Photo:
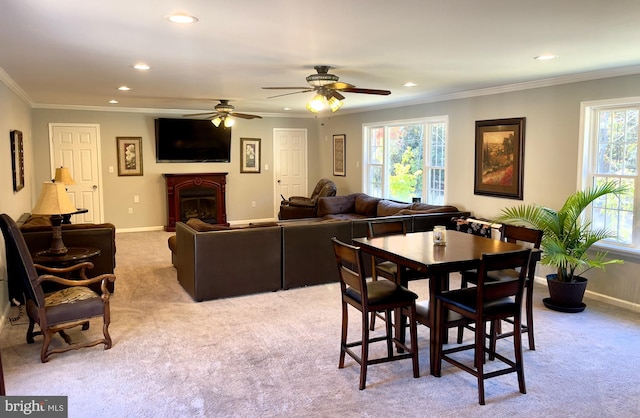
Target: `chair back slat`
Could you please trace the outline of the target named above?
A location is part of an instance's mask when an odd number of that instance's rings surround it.
[[[8,281],[18,280],[27,298],[33,300],[39,308],[44,306],[44,294],[40,285],[37,284],[38,274],[36,270],[29,250],[23,236],[18,227],[11,217],[6,214],[0,214],[0,228],[4,236],[7,265]]]
[[[514,225],[504,224],[502,230],[502,239],[508,242],[520,244],[528,244],[532,245],[532,248],[539,249],[540,247],[543,234],[543,231]]]
[[[363,273],[363,267],[362,254],[359,248],[342,242],[333,236],[332,242],[336,259],[341,286],[344,293],[348,288],[352,288],[362,295],[362,300],[366,300],[367,296],[366,280]]]
[[[368,224],[368,238],[380,237],[390,235],[402,234],[406,234],[406,226],[403,220],[395,220],[391,221],[370,221]]]
[[[478,270],[478,301],[480,305],[484,302],[502,298],[514,296],[521,299],[524,286],[531,250],[526,249],[512,252],[493,254],[483,254],[480,266]],[[487,281],[487,274],[492,271],[500,270],[511,269],[520,271],[517,279],[501,281]]]

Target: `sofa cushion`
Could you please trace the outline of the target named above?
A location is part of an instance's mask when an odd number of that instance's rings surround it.
[[[415,208],[409,209],[403,209],[396,213],[398,215],[408,215],[419,214],[436,213],[457,212],[458,208],[454,206],[450,206],[446,205],[445,206],[429,205],[424,206],[431,206],[431,208],[413,209]]]
[[[362,195],[358,195],[355,200],[355,213],[367,217],[372,217],[376,216],[378,203],[382,199],[375,197],[369,196],[364,194]]]
[[[193,229],[199,232],[212,231],[216,231],[234,229],[231,227],[226,225],[214,224],[210,224],[201,220],[197,218],[191,218],[187,220],[186,224]]]
[[[330,214],[351,213],[355,213],[355,203],[356,197],[364,194],[360,193],[357,193],[344,196],[320,197],[318,201],[317,217],[322,217]]]
[[[397,214],[400,210],[412,208],[410,203],[400,203],[387,200],[379,200],[377,207],[377,211],[376,216],[389,216]]]

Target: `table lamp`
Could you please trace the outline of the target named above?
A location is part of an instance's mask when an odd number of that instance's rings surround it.
[[[56,168],[54,180],[57,182],[63,183],[65,185],[75,185],[75,182],[72,177],[68,168],[62,166],[58,168]]]
[[[61,224],[63,219],[63,215],[72,213],[77,211],[75,206],[67,194],[64,183],[52,181],[54,182],[44,182],[38,201],[32,211],[33,215],[51,215],[50,219],[52,224],[52,240],[51,245],[47,253],[49,255],[62,255],[67,253],[67,249],[64,244],[62,239]]]

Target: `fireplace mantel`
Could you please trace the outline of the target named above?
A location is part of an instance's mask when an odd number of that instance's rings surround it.
[[[209,205],[212,213],[207,221],[211,223],[227,225],[226,214],[226,175],[229,173],[200,173],[168,174],[162,174],[165,178],[167,194],[168,215],[167,222],[165,226],[165,231],[175,231],[175,222],[186,221],[190,216],[185,215],[182,205],[185,197],[189,198],[190,203],[192,203],[196,195]]]

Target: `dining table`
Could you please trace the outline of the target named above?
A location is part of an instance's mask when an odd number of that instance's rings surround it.
[[[527,248],[521,245],[452,230],[447,230],[445,243],[434,242],[434,231],[418,232],[371,238],[366,237],[353,239],[353,245],[360,247],[363,252],[378,258],[393,262],[399,267],[398,284],[407,287],[409,278],[401,273],[407,268],[423,273],[421,276],[429,278],[430,322],[430,373],[434,374],[435,361],[434,357],[436,340],[439,331],[438,304],[436,295],[449,289],[449,277],[450,273],[458,272],[478,268],[483,255],[516,251]],[[395,331],[399,338],[404,339],[404,329],[405,319],[395,321]],[[540,252],[532,252],[532,257],[540,257]]]

